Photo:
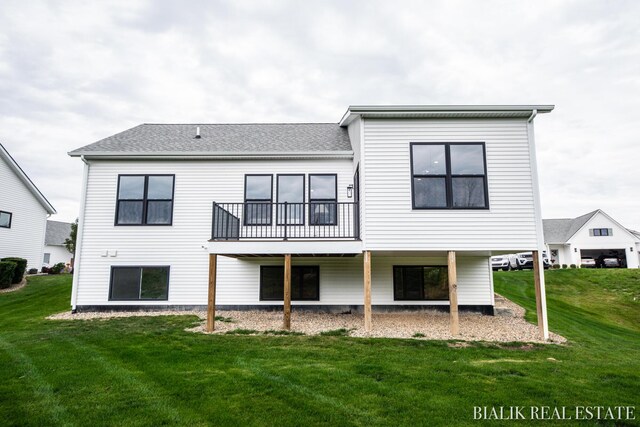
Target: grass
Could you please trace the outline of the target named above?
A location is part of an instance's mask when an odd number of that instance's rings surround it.
[[[628,270],[582,271],[547,271],[547,286],[550,328],[571,340],[568,346],[447,342],[422,340],[364,339],[332,336],[208,335],[184,332],[198,321],[194,316],[118,318],[107,321],[45,321],[47,315],[69,309],[70,281],[69,275],[33,277],[22,291],[0,295],[0,425],[121,425],[144,426],[169,425],[378,425],[478,425],[473,419],[473,406],[518,406],[638,405],[640,393],[640,330],[639,313],[640,271]],[[495,273],[495,290],[527,308],[529,320],[536,320],[531,271]],[[526,420],[522,425],[540,423]]]

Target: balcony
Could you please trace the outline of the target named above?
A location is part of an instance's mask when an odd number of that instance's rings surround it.
[[[359,217],[358,204],[354,202],[314,201],[315,202],[299,203],[248,202],[242,203],[213,203],[212,228],[211,241],[274,240],[284,241],[293,240],[323,240],[327,241],[344,240],[359,240]]]

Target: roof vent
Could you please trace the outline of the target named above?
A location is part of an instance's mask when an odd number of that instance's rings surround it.
[[[195,138],[199,139],[200,137],[201,139],[200,128],[198,125],[196,128],[196,134]]]

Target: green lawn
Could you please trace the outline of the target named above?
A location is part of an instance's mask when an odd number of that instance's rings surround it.
[[[476,344],[470,347],[452,348],[445,341],[362,339],[334,336],[207,336],[183,331],[197,320],[193,317],[130,318],[105,321],[46,321],[44,316],[68,309],[71,277],[65,275],[33,278],[24,290],[0,295],[0,425],[265,425],[274,424],[285,425],[479,425],[473,418],[473,406],[518,406],[634,405],[640,410],[640,270],[570,270],[546,272],[550,328],[571,340],[568,346],[535,346]],[[495,274],[495,290],[526,307],[533,322],[535,315],[531,272],[500,272]]]

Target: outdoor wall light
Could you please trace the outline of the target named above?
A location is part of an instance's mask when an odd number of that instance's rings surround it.
[[[577,253],[578,249],[577,251],[577,248],[574,248],[574,252]]]
[[[633,252],[633,247],[630,247],[630,252]]]
[[[347,188],[347,196],[348,198],[352,198],[353,196],[353,192],[354,186],[353,184],[349,184]]]

